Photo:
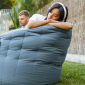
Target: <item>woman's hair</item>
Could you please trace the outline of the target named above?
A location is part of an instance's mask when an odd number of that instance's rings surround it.
[[[52,11],[54,8],[58,8],[60,12],[60,18],[56,21],[62,21],[66,22],[68,15],[68,8],[61,3],[56,3],[52,5],[49,9],[47,15],[48,17],[48,13]],[[47,19],[47,18],[46,17],[46,19]]]

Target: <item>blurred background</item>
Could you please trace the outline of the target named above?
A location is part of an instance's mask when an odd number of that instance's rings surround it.
[[[0,0],[0,31],[7,31],[11,29],[15,29],[16,27],[16,29],[20,26],[18,17],[18,13],[22,10],[28,10],[30,15],[30,17],[40,9],[46,5],[47,4],[51,2],[52,1],[54,0],[37,0],[37,3],[36,0]],[[14,24],[15,22],[16,24],[17,25]]]

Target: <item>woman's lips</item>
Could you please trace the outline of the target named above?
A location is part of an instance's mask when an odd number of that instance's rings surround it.
[[[51,18],[46,18],[49,19]]]

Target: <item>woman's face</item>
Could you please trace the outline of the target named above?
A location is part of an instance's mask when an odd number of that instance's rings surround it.
[[[47,19],[58,20],[60,17],[60,12],[58,8],[55,8],[51,10],[48,14]]]

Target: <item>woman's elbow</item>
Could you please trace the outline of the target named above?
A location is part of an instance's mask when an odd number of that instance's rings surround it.
[[[71,23],[69,27],[71,30],[73,27],[73,25]]]
[[[71,24],[69,24],[67,28],[67,30],[69,30],[73,28],[73,25]]]

